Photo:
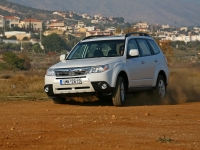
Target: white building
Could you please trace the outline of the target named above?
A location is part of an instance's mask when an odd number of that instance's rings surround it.
[[[31,37],[31,33],[27,33],[22,31],[7,31],[9,32],[5,32],[5,36],[8,38],[13,37],[11,36],[16,36],[17,40],[21,40],[25,37],[26,37],[30,39]]]
[[[87,27],[83,27],[88,31],[94,31],[95,30],[95,26],[91,26]]]
[[[136,24],[133,28],[137,28],[138,30],[139,31],[144,32],[148,32],[149,25],[147,24],[149,23],[144,22],[140,22]]]
[[[100,21],[98,20],[91,20],[91,23],[98,23]]]
[[[162,25],[161,28],[163,29],[167,29],[171,27],[167,24],[168,25]]]
[[[4,16],[0,15],[0,28],[3,28],[5,24]]]
[[[177,36],[175,35],[166,35],[168,36],[162,35],[164,36],[159,36],[162,40],[166,40],[177,41],[183,41],[187,43],[188,42],[196,41],[200,41],[200,35],[191,35],[187,36],[183,34],[181,34]]]
[[[188,28],[186,27],[181,27],[180,30],[183,31],[187,32]]]

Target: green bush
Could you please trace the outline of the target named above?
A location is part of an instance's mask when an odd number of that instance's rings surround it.
[[[181,50],[186,50],[187,49],[186,46],[182,45],[180,45],[179,48]]]
[[[4,70],[6,67],[5,63],[0,63],[0,70]]]

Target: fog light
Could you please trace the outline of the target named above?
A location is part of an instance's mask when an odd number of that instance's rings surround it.
[[[103,83],[101,86],[102,89],[106,89],[107,88],[107,84]]]
[[[49,87],[47,87],[49,86],[45,87],[45,92],[48,93],[49,91]]]

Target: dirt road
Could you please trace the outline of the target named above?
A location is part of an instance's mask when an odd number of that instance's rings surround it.
[[[0,102],[0,149],[3,150],[17,150],[29,150],[34,149],[41,150],[48,149],[52,150],[61,149],[86,149],[84,150],[92,149],[96,150],[101,149],[105,150],[110,149],[130,149],[143,150],[147,149],[180,150],[200,150],[200,102],[188,103],[176,105],[153,105],[135,106],[115,107],[104,103],[102,104],[97,102],[84,104],[80,103],[60,105],[53,104],[51,101],[30,101],[24,100],[20,101]]]

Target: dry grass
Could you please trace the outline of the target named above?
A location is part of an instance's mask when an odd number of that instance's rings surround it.
[[[46,97],[46,95],[43,91],[44,81],[44,71],[28,71],[24,72],[20,71],[15,72],[11,71],[6,71],[8,72],[2,72],[0,75],[0,81],[1,79],[0,88],[0,96],[3,97],[26,97],[41,98]],[[9,78],[6,77],[9,76]]]
[[[0,99],[5,98],[15,98],[19,97],[24,98],[42,99],[47,98],[47,97],[43,90],[44,83],[44,79],[45,71],[23,71],[25,72],[19,71],[9,71],[5,72],[0,72]],[[200,101],[200,70],[196,68],[171,68],[170,71],[170,79],[169,84],[167,88],[167,94],[165,99],[161,102],[158,104],[176,104],[196,101]],[[142,94],[134,94],[130,96],[129,96],[127,105],[148,105],[155,104],[151,98],[152,97],[149,97],[148,93],[144,93]]]

